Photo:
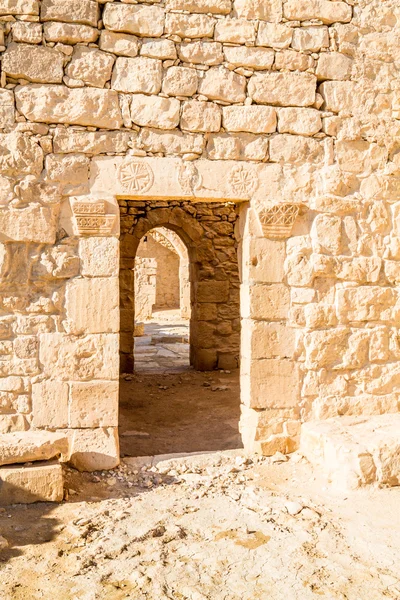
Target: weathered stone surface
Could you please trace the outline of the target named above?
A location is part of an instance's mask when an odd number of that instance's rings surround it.
[[[40,383],[34,383],[32,386],[32,396],[33,426],[36,428],[44,428],[48,427],[54,429],[67,427],[68,423],[68,397],[69,389],[67,383],[55,381],[45,381]],[[42,458],[51,458],[51,456],[47,457],[43,456]]]
[[[137,38],[131,35],[123,33],[115,33],[111,31],[103,30],[100,35],[99,45],[100,49],[120,56],[135,57],[138,53],[138,42]]]
[[[84,277],[110,277],[117,276],[119,271],[119,247],[117,238],[111,238],[89,237],[79,239],[79,254],[81,261],[81,272]]]
[[[181,44],[178,50],[179,56],[181,60],[187,62],[195,64],[202,64],[210,66],[221,64],[224,60],[224,55],[222,51],[222,44],[218,42],[209,42],[197,41],[195,42],[185,43]]]
[[[282,408],[289,408],[298,406],[299,388],[299,370],[297,365],[290,360],[284,359],[262,359],[251,361],[248,371],[244,370],[243,383],[244,384],[242,398],[243,403],[251,408],[261,409]]]
[[[295,350],[295,341],[296,333],[294,329],[288,327],[283,323],[272,323],[260,321],[244,321],[242,324],[242,354],[244,359],[249,356],[254,360],[270,358],[292,358]]]
[[[237,132],[241,131],[255,133],[273,133],[276,129],[276,113],[275,109],[269,107],[252,105],[253,106],[232,106],[223,108],[223,126],[228,131]]]
[[[293,28],[281,23],[267,23],[261,22],[259,25],[257,40],[257,45],[262,46],[270,46],[277,49],[281,49],[288,48],[291,43],[293,35]]]
[[[248,87],[249,94],[256,102],[281,106],[309,106],[315,103],[316,85],[316,79],[314,75],[307,73],[268,73],[266,74],[257,74],[251,77]]]
[[[343,111],[352,114],[356,108],[358,103],[356,88],[356,82],[348,81],[324,81],[319,88],[320,93],[325,102],[324,106],[325,110],[335,112]]]
[[[43,153],[40,147],[34,140],[19,133],[12,133],[8,134],[0,134],[0,169],[3,176],[13,177],[24,175],[39,175],[43,166]]]
[[[301,27],[293,29],[293,39],[291,45],[293,49],[300,51],[318,52],[323,48],[329,48],[329,34],[328,27],[324,26],[320,26],[318,27]]]
[[[196,70],[191,68],[179,67],[175,67],[168,69],[164,77],[162,89],[165,94],[172,96],[191,96],[196,93],[198,85],[198,78]]]
[[[234,134],[230,133],[210,134],[207,145],[207,152],[209,157],[213,160],[239,160],[264,161],[268,159],[268,138],[247,133]]]
[[[39,23],[33,23],[21,21],[18,21],[12,24],[12,36],[14,42],[19,42],[33,44],[40,44],[42,41],[42,25]]]
[[[321,163],[324,158],[324,147],[322,143],[314,139],[293,135],[283,134],[274,137],[270,141],[270,160],[273,162],[278,162],[295,164],[304,162]]]
[[[26,44],[20,44],[12,43],[8,47],[2,58],[2,68],[5,73],[15,79],[23,78],[33,82],[46,83],[58,83],[62,81],[63,73],[63,55],[59,52],[51,48],[34,46]]]
[[[14,124],[15,118],[14,96],[12,91],[8,90],[0,90],[0,128],[6,128]]]
[[[83,194],[88,191],[87,187],[89,179],[89,160],[86,156],[79,154],[58,155],[54,154],[46,155],[45,163],[47,179],[52,182],[57,182],[60,186],[61,191],[65,195]]]
[[[21,208],[0,208],[0,240],[5,242],[9,241],[28,242],[45,243],[54,244],[56,237],[56,228],[57,224],[58,210],[51,207],[43,207],[35,202],[27,207]]]
[[[84,333],[110,333],[118,331],[119,321],[119,283],[117,278],[95,278],[93,279],[75,279],[67,283],[66,292],[66,314],[68,322],[68,327],[70,332],[77,335]],[[98,299],[98,308],[95,312],[91,310],[91,300],[94,296]]]
[[[0,0],[0,15],[39,15],[39,4],[38,0]]]
[[[161,38],[163,39],[144,39],[141,47],[140,52],[141,56],[146,56],[150,58],[165,60],[170,59],[175,60],[177,57],[177,53],[175,45],[173,41],[167,39]]]
[[[170,10],[183,10],[191,12],[200,13],[225,14],[229,14],[231,10],[232,4],[232,0],[166,0],[166,8]]]
[[[117,427],[118,423],[118,402],[119,398],[118,394],[119,386],[117,381],[97,381],[95,382],[72,382],[70,388],[69,417],[69,427],[75,428]]]
[[[264,315],[268,315],[268,320],[279,320],[287,318],[290,304],[290,293],[288,288],[283,284],[274,284],[270,285],[258,284],[253,284],[247,289],[243,286],[241,291],[242,309],[242,317],[249,318],[256,320],[260,319],[264,320]]]
[[[181,129],[194,132],[218,132],[221,127],[221,121],[222,117],[220,108],[215,103],[192,100],[183,103],[181,122]]]
[[[117,93],[111,90],[89,89],[69,89],[63,86],[33,84],[29,86],[18,87],[15,92],[18,110],[28,119],[35,122],[56,123],[66,123],[115,129],[119,129],[122,124],[122,118],[119,106]]]
[[[288,0],[284,5],[284,17],[290,20],[308,21],[316,18],[326,24],[331,24],[337,22],[350,22],[352,15],[352,9],[347,3],[339,1],[321,0],[302,0],[302,3],[295,0]]]
[[[318,80],[345,80],[350,79],[353,63],[352,59],[344,54],[337,52],[333,52],[329,53],[322,53],[318,61],[316,73]]]
[[[234,10],[239,17],[243,17],[247,19],[258,19],[273,22],[277,22],[281,20],[282,14],[282,0],[234,0]]]
[[[225,46],[224,51],[225,57],[227,61],[237,67],[241,66],[247,68],[251,68],[257,70],[267,70],[271,68],[275,57],[273,50],[258,48],[236,47]]]
[[[216,41],[242,44],[255,41],[256,35],[256,26],[254,22],[249,21],[246,19],[239,19],[231,18],[233,19],[219,20],[216,25],[214,37]]]
[[[312,136],[319,132],[322,128],[322,119],[318,110],[309,108],[282,108],[278,110],[278,131],[281,133],[288,133],[296,135],[307,135]]]
[[[103,88],[106,82],[110,80],[112,68],[114,63],[114,57],[107,53],[93,48],[78,45],[75,49],[70,62],[66,70],[66,74],[70,77],[84,82],[85,84],[96,87]]]
[[[162,70],[162,66],[161,61],[145,57],[125,58],[117,58],[114,70],[111,84],[112,88],[118,91],[125,92],[153,94],[157,94],[161,90]]]
[[[245,98],[246,79],[242,76],[232,72],[222,67],[216,67],[207,71],[199,86],[199,92],[211,100],[221,100],[227,102],[243,102]]]
[[[24,466],[0,467],[0,505],[25,504],[37,502],[61,502],[64,496],[64,492],[62,466],[57,461],[51,462],[40,462],[30,466]]]
[[[67,4],[62,0],[42,0],[41,5],[41,11],[40,15],[42,21],[59,21],[77,23],[81,23],[93,26],[97,26],[99,15],[99,7],[97,2],[92,0],[69,0]]]
[[[55,433],[44,431],[30,431],[22,433],[9,433],[0,435],[0,465],[47,460],[62,455],[68,455],[68,441],[65,433]]]
[[[310,56],[304,54],[290,49],[286,49],[278,53],[275,60],[275,68],[278,70],[301,71],[305,71],[313,68],[315,64],[314,59]]]
[[[170,13],[166,15],[165,26],[165,33],[171,35],[177,35],[183,38],[208,38],[213,37],[216,19],[207,15],[201,14],[188,14]]]
[[[118,432],[117,428],[99,428],[97,429],[79,429],[74,431],[71,443],[71,454],[69,462],[72,466],[80,471],[89,471],[106,470],[114,468],[119,464],[119,447]]]
[[[271,240],[267,238],[255,238],[250,240],[243,251],[244,265],[245,270],[243,279],[250,282],[261,283],[281,283],[285,277],[284,268],[284,264],[286,252],[284,242],[276,240]]]
[[[103,19],[105,28],[118,32],[130,33],[144,37],[159,37],[163,34],[164,26],[164,11],[160,7],[154,6],[139,5],[117,4],[107,3],[103,15]]]
[[[203,151],[204,144],[204,140],[202,136],[197,134],[187,134],[183,133],[178,130],[162,131],[155,129],[143,128],[140,134],[140,145],[147,151],[157,153],[157,152],[175,154],[195,153],[201,155]]]
[[[46,41],[68,44],[74,44],[82,42],[85,43],[95,43],[99,36],[98,29],[87,25],[63,23],[57,22],[46,22],[43,27],[44,37]]]
[[[131,113],[132,121],[136,124],[143,127],[153,127],[163,129],[171,129],[177,126],[179,122],[180,112],[180,103],[178,100],[153,96],[148,96],[141,94],[132,95],[131,108]]]
[[[89,154],[118,153],[127,152],[130,140],[134,139],[134,134],[125,131],[103,132],[76,131],[71,128],[65,129],[55,129],[53,140],[53,148],[55,153],[82,153]]]
[[[375,321],[390,322],[391,318],[396,318],[399,309],[397,307],[398,295],[396,290],[389,287],[365,286],[359,286],[361,287],[338,290],[337,308],[338,312],[338,317],[341,323],[371,321]]]

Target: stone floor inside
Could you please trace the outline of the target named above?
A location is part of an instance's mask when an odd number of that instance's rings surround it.
[[[144,336],[135,338],[135,374],[121,374],[120,389],[120,444],[122,456],[137,456],[189,452],[229,450],[242,447],[238,427],[240,412],[239,371],[197,372],[189,366],[189,321],[180,319],[178,311],[161,311],[154,314],[153,319],[145,324]]]

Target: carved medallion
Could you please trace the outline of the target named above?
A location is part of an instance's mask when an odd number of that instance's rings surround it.
[[[197,167],[191,162],[185,162],[178,168],[178,181],[185,195],[194,195],[195,190],[197,190],[202,187],[202,177],[199,173]]]
[[[259,182],[257,173],[250,167],[242,165],[238,165],[233,168],[229,175],[229,185],[234,196],[238,198],[248,198],[252,196],[258,187]]]
[[[72,207],[78,232],[81,235],[106,235],[110,234],[115,222],[116,216],[111,214],[106,215],[105,206],[105,202],[74,202]]]
[[[139,194],[148,191],[154,182],[154,175],[152,170],[148,164],[144,162],[134,161],[128,161],[130,162],[125,162],[118,168],[118,178],[123,188],[128,192],[134,194]]]
[[[292,232],[293,226],[299,214],[302,204],[293,204],[285,203],[264,208],[259,215],[260,220],[265,237],[286,238],[290,236]]]

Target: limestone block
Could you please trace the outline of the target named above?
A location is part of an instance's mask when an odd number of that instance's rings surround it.
[[[111,77],[111,73],[114,62],[114,57],[107,53],[94,48],[83,46],[76,46],[73,53],[71,60],[66,69],[66,74],[71,78],[83,81],[86,84],[94,87],[103,88],[105,84]]]
[[[18,42],[34,44],[40,44],[42,41],[42,25],[39,23],[33,23],[21,21],[17,21],[12,24],[12,36],[14,42]]]
[[[43,431],[31,431],[25,432],[6,433],[0,435],[0,465],[4,465],[16,463],[22,463],[36,461],[48,460],[58,456],[68,454],[68,440],[64,433],[58,433]]]
[[[2,58],[2,69],[7,75],[16,79],[22,78],[34,82],[61,83],[63,76],[63,55],[59,52],[51,48],[34,46],[26,44],[18,44],[13,42],[8,47]]]
[[[103,131],[99,132],[77,131],[71,128],[65,129],[58,128],[54,130],[53,143],[53,148],[55,153],[82,153],[95,155],[106,153],[123,153],[127,151],[129,146],[129,142],[134,138],[134,134],[126,131]]]
[[[288,108],[280,108],[278,111],[278,131],[281,133],[288,133],[296,135],[301,135],[312,136],[319,132],[322,128],[322,119],[318,110],[310,108],[296,108],[290,107]]]
[[[243,276],[243,280],[259,283],[281,283],[284,278],[284,264],[286,252],[285,247],[285,242],[281,241],[271,240],[267,238],[252,238],[244,245],[243,252],[243,261],[244,265]]]
[[[164,76],[162,88],[163,93],[172,96],[191,96],[196,93],[198,85],[198,77],[195,69],[176,66],[173,66],[167,70]]]
[[[261,74],[256,74],[252,76],[248,85],[248,92],[251,98],[258,103],[271,104],[281,106],[308,106],[314,104],[316,91],[316,77],[308,73],[265,73]]]
[[[104,333],[117,332],[119,324],[119,283],[118,278],[94,278],[92,279],[75,279],[67,283],[66,290],[66,313],[70,332],[78,335],[84,333]],[[97,299],[96,304],[96,308],[93,307],[93,298]]]
[[[14,124],[15,120],[14,93],[10,90],[6,90],[2,89],[0,92],[0,128],[6,128]]]
[[[44,37],[46,41],[66,44],[89,43],[93,43],[98,39],[99,33],[98,29],[87,25],[55,22],[46,22],[43,27],[44,33]]]
[[[396,304],[398,301],[398,295],[396,289],[374,286],[360,286],[362,287],[337,290],[337,305],[338,317],[341,323],[369,321],[377,321],[388,322],[397,317],[398,311]]]
[[[242,318],[249,318],[257,320],[281,320],[287,318],[290,305],[290,293],[288,288],[283,284],[274,284],[270,285],[258,284],[254,284],[250,286],[246,285],[242,285],[241,290],[241,314]]]
[[[193,42],[185,43],[180,44],[178,51],[179,57],[182,61],[197,64],[201,64],[211,66],[221,64],[224,60],[224,55],[222,51],[222,44],[218,42],[210,42],[197,41]]]
[[[0,378],[0,390],[3,391],[14,392],[19,393],[24,391],[24,386],[22,377],[16,377],[12,376],[10,377]]]
[[[177,35],[183,38],[208,38],[213,37],[216,19],[210,16],[202,14],[191,14],[167,13],[165,20],[165,33],[169,35]]]
[[[161,38],[163,39],[144,39],[141,47],[140,52],[141,56],[144,56],[156,59],[167,60],[167,59],[174,60],[177,58],[177,54],[175,45],[173,41],[167,39]]]
[[[148,96],[141,94],[132,95],[131,108],[131,118],[134,123],[142,127],[153,127],[161,129],[172,129],[178,126],[180,114],[180,103],[177,99],[152,96]]]
[[[190,100],[183,103],[181,122],[181,129],[194,132],[218,132],[221,127],[221,110],[215,103],[194,100]]]
[[[270,70],[274,62],[275,54],[273,50],[261,48],[250,48],[243,46],[225,46],[224,49],[225,59],[230,63],[237,67],[241,67],[250,68],[256,70]]]
[[[118,276],[119,270],[119,244],[117,238],[107,237],[87,237],[79,239],[79,254],[81,261],[81,274],[86,277],[107,277]]]
[[[166,8],[169,10],[182,10],[190,12],[200,13],[223,14],[227,15],[231,12],[232,4],[231,0],[166,0]]]
[[[223,126],[227,131],[238,132],[242,131],[254,133],[273,133],[276,129],[276,112],[273,108],[262,106],[250,105],[252,106],[233,106],[223,107]]]
[[[264,161],[268,159],[268,149],[269,143],[267,137],[247,133],[235,134],[228,133],[224,134],[210,134],[208,138],[207,147],[208,156],[213,160],[229,160]]]
[[[310,56],[290,49],[286,49],[276,54],[275,67],[278,70],[301,71],[309,70],[314,68],[315,64],[315,60]]]
[[[279,22],[282,17],[282,0],[234,0],[234,11],[237,15],[237,16],[249,19],[263,20],[273,22]]]
[[[59,279],[75,277],[79,272],[79,258],[75,253],[75,248],[67,244],[60,244],[53,247],[45,248],[40,255],[39,260],[34,264],[31,272],[33,278],[48,280],[55,279]]]
[[[382,259],[375,257],[357,257],[347,260],[340,260],[336,274],[337,278],[349,281],[355,281],[361,283],[375,283],[379,281],[382,264]]]
[[[340,217],[332,216],[323,214],[319,214],[314,220],[311,231],[311,237],[315,251],[318,252],[332,254],[340,254],[342,247],[341,237],[342,235],[342,221]]]
[[[299,51],[318,52],[323,48],[329,48],[329,31],[327,26],[314,27],[298,27],[293,30],[293,39],[291,44],[292,48]]]
[[[68,384],[57,381],[46,381],[39,383],[32,384],[32,400],[33,426],[37,428],[50,428],[54,429],[67,427],[68,423]]]
[[[107,470],[115,468],[119,463],[119,448],[118,429],[113,427],[108,428],[84,429],[74,431],[71,443],[71,454],[69,462],[73,467],[80,471],[90,471]]]
[[[319,56],[316,72],[318,80],[346,80],[350,79],[354,60],[344,54],[337,52],[332,52],[330,53],[323,53]]]
[[[341,169],[348,172],[359,173],[364,171],[368,172],[377,169],[385,164],[387,155],[384,147],[377,144],[372,144],[363,140],[355,140],[353,141],[338,141],[336,144],[336,153],[338,162]]]
[[[112,88],[121,92],[143,93],[150,94],[155,94],[159,93],[161,89],[162,71],[162,63],[158,60],[140,56],[135,58],[125,58],[121,57],[117,59],[113,73],[111,85]]]
[[[64,489],[62,467],[57,461],[50,462],[40,462],[30,466],[24,466],[0,467],[0,505],[23,504],[38,502],[62,502],[64,495]]]
[[[249,366],[248,373],[242,374],[243,385],[242,386],[242,403],[251,408],[259,409],[284,408],[298,407],[300,391],[300,385],[299,368],[297,364],[290,360],[284,359],[261,359],[259,360],[252,360]]]
[[[251,321],[245,320],[242,322],[241,347],[241,351],[243,358],[249,357],[253,360],[269,358],[292,358],[295,350],[295,330],[284,324],[275,322],[271,323],[263,321]]]
[[[3,176],[13,177],[17,176],[20,177],[24,175],[39,175],[43,166],[43,153],[39,145],[32,139],[20,133],[11,133],[7,134],[0,134],[0,170]]]
[[[196,303],[216,303],[227,302],[229,298],[229,281],[218,281],[210,280],[208,281],[200,281],[195,284]]]
[[[231,19],[218,20],[215,29],[214,39],[220,42],[242,44],[255,41],[256,35],[256,24],[246,19],[229,18]]]
[[[143,5],[117,4],[107,3],[103,15],[103,20],[105,28],[113,31],[130,33],[144,37],[161,37],[164,30],[164,11],[161,7]]]
[[[298,0],[288,0],[284,5],[284,9],[283,13],[285,18],[290,20],[307,21],[317,19],[321,21],[325,24],[329,24],[341,22],[346,23],[350,21],[352,17],[352,8],[347,3],[339,1],[323,0],[303,0],[299,4]]]
[[[180,155],[188,153],[195,153],[201,155],[203,151],[204,143],[204,139],[202,135],[198,134],[183,133],[178,130],[174,130],[164,131],[155,129],[143,128],[140,133],[140,146],[148,152],[171,154],[176,154]]]
[[[78,193],[79,187],[87,185],[89,177],[89,160],[85,155],[79,154],[73,154],[63,155],[51,154],[46,156],[45,164],[47,179],[52,182],[56,182],[61,185],[63,194],[68,195]],[[86,191],[83,188],[83,193]]]
[[[70,384],[69,423],[69,427],[78,428],[118,427],[118,390],[119,386],[117,381],[94,381],[92,382],[74,382]]]
[[[138,53],[138,42],[137,38],[131,35],[122,33],[115,33],[111,31],[103,30],[100,35],[99,46],[101,50],[121,56],[130,57],[135,57]]]
[[[223,67],[216,67],[210,69],[206,72],[204,77],[201,81],[199,87],[199,93],[205,96],[211,100],[221,100],[227,102],[243,102],[246,96],[245,92],[246,86],[246,78],[231,71]]]
[[[54,244],[56,239],[57,224],[58,218],[58,207],[43,207],[37,203],[33,203],[24,208],[0,207],[0,241],[32,242]]]
[[[99,7],[96,1],[88,0],[69,0],[67,4],[62,0],[42,0],[41,5],[41,11],[40,16],[42,21],[59,21],[77,23],[81,23],[96,27],[99,19]]]
[[[261,22],[259,25],[257,40],[257,46],[269,46],[278,49],[284,49],[289,47],[292,41],[294,29],[282,23],[267,23]]]
[[[319,141],[308,137],[304,137],[286,134],[281,134],[270,139],[270,160],[273,162],[279,162],[283,163],[296,164],[308,162],[315,163],[322,163],[325,155],[325,149],[323,144]]]
[[[89,335],[78,337],[60,333],[42,333],[40,337],[39,357],[43,367],[43,374],[47,377],[60,381],[103,379],[119,379],[119,369],[118,334]]]
[[[39,4],[38,0],[0,0],[0,15],[39,15]]]
[[[77,89],[72,89],[62,86],[33,84],[16,88],[15,95],[18,109],[29,121],[51,123],[64,123],[113,129],[119,129],[122,125],[122,120],[117,93],[111,90],[89,89],[85,88]]]
[[[324,100],[324,109],[328,111],[337,112],[344,111],[352,115],[357,108],[358,101],[356,89],[356,82],[350,81],[326,81],[321,84],[319,91]]]

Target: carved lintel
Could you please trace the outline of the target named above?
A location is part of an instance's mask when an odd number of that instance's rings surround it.
[[[74,202],[72,207],[78,232],[81,235],[106,235],[111,233],[115,222],[116,216],[112,214],[106,214],[105,202]]]
[[[126,192],[132,194],[139,194],[147,192],[152,186],[154,182],[154,174],[148,163],[136,160],[126,159],[120,166],[117,172],[117,175],[121,185]]]
[[[295,222],[303,206],[302,204],[297,203],[284,203],[266,207],[260,211],[259,216],[264,235],[267,237],[278,238],[286,238],[290,237]]]

